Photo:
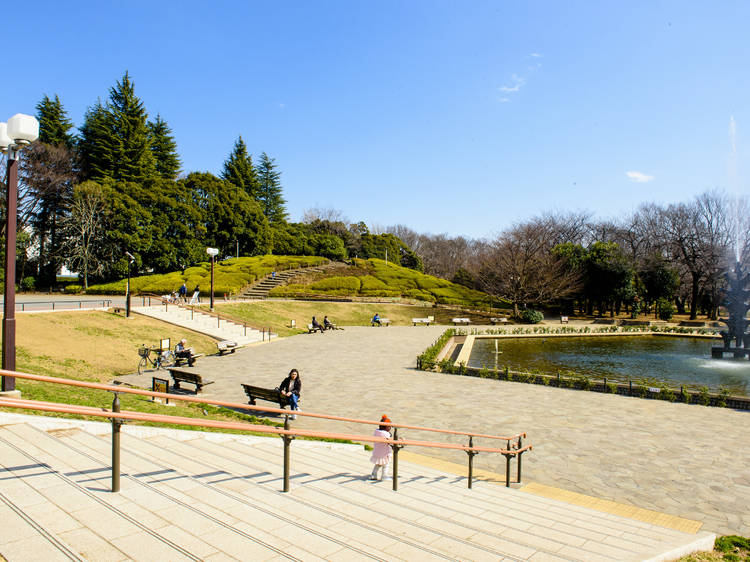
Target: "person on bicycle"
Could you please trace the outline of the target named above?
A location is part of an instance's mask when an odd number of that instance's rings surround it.
[[[178,358],[182,358],[187,360],[189,367],[192,367],[195,360],[193,356],[193,352],[192,348],[187,348],[187,339],[181,339],[175,347],[175,356]]]

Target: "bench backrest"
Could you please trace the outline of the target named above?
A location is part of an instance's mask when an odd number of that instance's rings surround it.
[[[186,371],[170,369],[172,376],[183,380],[187,382],[191,382],[198,383],[202,382],[202,378],[200,374],[187,372]]]

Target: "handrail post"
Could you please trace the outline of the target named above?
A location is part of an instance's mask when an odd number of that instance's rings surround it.
[[[112,417],[112,492],[116,493],[120,491],[120,426],[122,425],[122,421]],[[112,407],[112,412],[120,412],[120,406],[119,393],[115,392]]]
[[[467,450],[468,459],[468,488],[470,489],[472,488],[473,472],[473,457],[478,454],[478,451],[471,450]],[[473,436],[469,436],[469,448],[473,448]]]
[[[283,478],[283,492],[289,492],[289,483],[290,461],[290,448],[291,442],[295,437],[286,434],[282,435],[284,443],[284,455]],[[284,429],[289,431],[289,416],[285,416]]]
[[[398,452],[404,446],[394,443],[391,445],[393,453],[393,460],[392,487],[393,491],[398,491]],[[398,440],[398,428],[394,428],[393,440],[395,441]]]
[[[506,458],[506,487],[510,487],[510,466],[511,458],[513,455],[513,453],[503,453],[503,454]]]
[[[517,458],[517,482],[521,484],[522,466],[522,451],[520,451],[516,454]],[[519,435],[517,443],[517,449],[522,449],[522,437],[523,436]]]

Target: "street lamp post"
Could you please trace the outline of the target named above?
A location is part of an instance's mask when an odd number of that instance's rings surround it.
[[[127,251],[125,253],[128,259],[127,270],[126,300],[126,317],[129,318],[130,317],[131,303],[131,290],[130,283],[131,265],[135,259],[133,255]]]
[[[7,167],[8,173],[6,199],[6,229],[4,311],[2,330],[2,368],[14,372],[16,363],[15,334],[15,280],[17,225],[18,167],[19,152],[26,146],[37,139],[39,135],[39,124],[35,117],[18,113],[10,118],[7,123],[0,123],[0,151],[7,154]],[[2,376],[2,392],[15,392],[15,377]]]
[[[218,253],[220,251],[216,248],[207,247],[206,252],[211,258],[211,277],[210,300],[210,310],[213,311],[214,307],[214,267],[215,257]]]

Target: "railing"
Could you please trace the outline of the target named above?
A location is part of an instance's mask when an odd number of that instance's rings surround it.
[[[96,300],[63,300],[41,301],[16,302],[16,310],[24,311],[28,310],[45,310],[50,307],[52,311],[58,309],[65,310],[71,310],[87,308],[92,304],[91,308],[109,308],[113,300],[107,299],[98,299]],[[62,306],[60,305],[78,305],[76,306]]]
[[[398,491],[398,452],[402,447],[411,446],[464,451],[468,456],[468,488],[472,488],[473,472],[473,457],[481,452],[502,454],[506,460],[506,487],[510,486],[510,465],[512,457],[517,459],[517,482],[521,483],[522,453],[532,450],[532,445],[522,445],[526,434],[521,433],[508,437],[433,428],[404,424],[388,423],[395,430],[392,439],[364,435],[326,432],[314,430],[290,429],[287,410],[207,399],[202,397],[179,395],[32,374],[13,371],[0,370],[0,376],[8,376],[35,381],[102,390],[115,393],[111,409],[26,400],[0,396],[0,407],[7,407],[108,418],[112,420],[112,492],[119,492],[120,460],[120,425],[126,420],[132,420],[238,430],[279,435],[284,441],[284,492],[289,492],[290,451],[291,441],[296,437],[304,437],[347,440],[371,443],[385,443],[391,446],[393,454],[393,490]],[[120,411],[119,393],[130,394],[214,405],[237,409],[286,414],[284,429],[241,422],[233,422],[124,411]],[[397,437],[399,428],[466,436],[470,437],[467,445],[405,439]],[[308,412],[294,411],[295,415],[369,425],[381,425],[380,421],[358,419]],[[474,437],[508,441],[505,449],[475,446],[473,442]]]
[[[234,323],[243,327],[243,335],[247,336],[247,329],[255,330],[262,333],[262,341],[266,341],[266,333],[268,336],[268,340],[271,341],[271,327],[259,327],[255,326],[226,314],[222,315],[217,312],[204,308],[193,305],[177,302],[167,299],[162,296],[151,294],[141,294],[142,306],[153,306],[152,300],[158,302],[160,307],[162,304],[167,312],[170,305],[179,307],[184,310],[189,310],[191,315],[191,321],[196,313],[202,314],[216,318],[218,329],[221,325],[221,321]]]

